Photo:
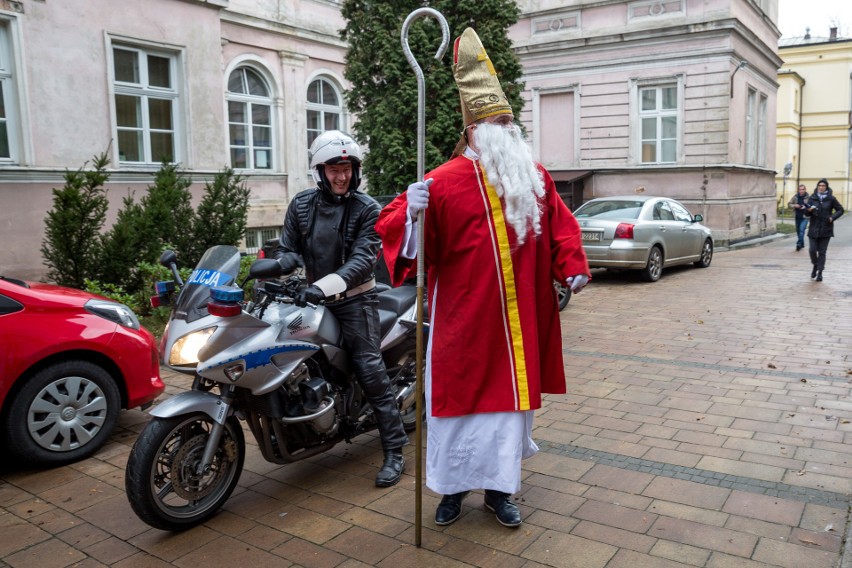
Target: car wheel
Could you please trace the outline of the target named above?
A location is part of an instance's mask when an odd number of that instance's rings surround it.
[[[712,260],[713,254],[713,245],[711,239],[706,239],[702,247],[701,255],[698,261],[693,262],[695,267],[702,268],[708,268]]]
[[[648,282],[655,282],[660,279],[663,267],[663,253],[659,246],[654,246],[649,254],[648,260],[645,268],[642,270],[641,275],[642,279]]]
[[[57,466],[80,460],[94,453],[106,442],[113,429],[120,410],[121,398],[117,385],[108,372],[98,365],[85,361],[67,361],[48,366],[25,380],[22,388],[17,391],[6,415],[4,427],[7,445],[16,456],[26,462]]]
[[[567,306],[569,302],[572,295],[571,289],[567,286],[555,280],[554,280],[553,284],[556,291],[559,311],[564,310]]]

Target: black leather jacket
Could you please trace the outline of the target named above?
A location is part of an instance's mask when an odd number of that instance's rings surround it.
[[[813,207],[817,207],[812,212],[809,208],[805,211],[805,215],[810,218],[810,222],[808,230],[808,237],[813,238],[834,237],[833,226],[833,221],[843,215],[844,210],[840,203],[833,195],[832,191],[829,189],[821,200],[817,191],[812,194],[808,201],[808,208]]]
[[[275,252],[276,259],[288,251],[302,255],[309,284],[333,272],[337,273],[344,281],[348,290],[370,280],[373,276],[381,241],[375,230],[375,224],[381,208],[373,198],[359,191],[351,191],[345,196],[336,196],[326,190],[315,188],[298,193],[288,207],[278,247]]]

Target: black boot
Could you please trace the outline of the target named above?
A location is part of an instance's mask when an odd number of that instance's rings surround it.
[[[509,527],[516,527],[520,525],[522,521],[520,512],[517,506],[510,501],[510,494],[492,490],[485,490],[485,507],[496,513],[497,520],[503,525]]]
[[[816,277],[818,272],[816,267],[814,266],[813,270],[812,268],[811,277],[812,279]]]
[[[820,282],[823,280],[822,271],[818,271],[816,278],[816,281]]]
[[[376,477],[375,484],[378,487],[389,487],[394,485],[399,482],[404,468],[405,461],[401,448],[384,451],[384,462]]]
[[[449,525],[459,518],[461,514],[461,505],[464,498],[468,495],[468,491],[443,496],[442,500],[436,510],[435,519],[435,524],[441,526]]]

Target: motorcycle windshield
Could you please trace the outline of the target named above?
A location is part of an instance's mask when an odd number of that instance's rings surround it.
[[[177,319],[185,319],[188,323],[208,315],[207,307],[211,287],[229,285],[235,282],[240,268],[240,252],[235,246],[217,245],[208,249],[200,260],[179,294],[176,304],[173,317]]]

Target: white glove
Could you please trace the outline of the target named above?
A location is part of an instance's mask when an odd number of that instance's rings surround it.
[[[409,185],[406,192],[406,196],[408,204],[408,213],[412,219],[416,219],[419,212],[428,207],[429,191],[429,187],[434,180],[430,178],[424,181],[414,183]]]
[[[572,293],[578,293],[587,285],[589,281],[589,277],[583,274],[570,277],[566,279],[567,286],[571,289]]]

